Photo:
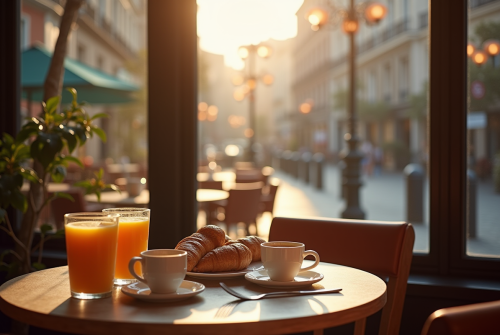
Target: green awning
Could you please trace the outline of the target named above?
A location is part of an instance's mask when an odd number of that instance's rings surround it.
[[[64,64],[65,68],[63,87],[73,87],[78,91],[78,102],[85,101],[92,104],[112,104],[129,102],[133,100],[132,93],[139,89],[136,85],[125,81],[88,66],[78,61],[66,57]],[[43,97],[43,86],[50,63],[52,55],[50,52],[41,46],[34,46],[22,53],[21,76],[21,81],[23,94],[23,98],[33,101],[41,101]],[[71,102],[71,94],[63,89],[62,102],[67,103]]]

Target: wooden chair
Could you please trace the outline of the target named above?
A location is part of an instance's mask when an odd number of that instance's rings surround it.
[[[422,335],[457,335],[480,334],[485,335],[496,334],[500,334],[500,301],[489,302],[453,307],[441,309],[431,314],[426,321],[422,330]]]
[[[235,184],[233,188],[229,190],[229,196],[227,200],[215,202],[213,208],[211,205],[211,211],[213,210],[217,211],[223,209],[224,211],[224,218],[223,222],[225,222],[229,231],[229,226],[242,222],[246,224],[246,228],[248,233],[248,226],[254,222],[257,230],[256,219],[260,210],[262,190],[262,182],[251,183]]]
[[[269,185],[266,185],[265,189],[267,189],[267,193],[266,191],[265,193],[263,188],[263,193],[261,197],[261,204],[260,213],[267,212],[271,212],[269,213],[273,214],[274,205],[277,192],[280,183],[280,179],[274,178],[270,180]]]
[[[412,252],[415,236],[414,230],[411,224],[403,222],[391,222],[360,220],[328,219],[297,219],[277,217],[273,219],[270,230],[269,241],[298,241],[304,243],[307,249],[318,251],[321,261],[354,267],[388,279],[387,284],[387,303],[383,309],[379,331],[379,335],[393,335],[398,334],[412,257]],[[355,321],[355,335],[364,334],[365,330],[366,319]],[[317,330],[314,335],[323,334],[323,330]]]
[[[208,189],[223,190],[223,182],[221,181],[217,181],[212,180],[208,181],[204,181],[198,182],[198,188],[201,189]]]
[[[254,169],[244,169],[240,170],[236,170],[235,173],[235,182],[238,183],[251,183],[258,182],[263,180],[263,175],[261,171],[262,170]]]

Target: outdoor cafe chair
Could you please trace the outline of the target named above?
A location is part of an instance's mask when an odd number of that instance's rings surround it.
[[[487,335],[500,333],[500,301],[480,303],[441,309],[431,314],[427,319],[422,330],[422,335],[459,335],[478,334]]]
[[[221,181],[210,180],[208,181],[204,181],[198,182],[198,188],[201,189],[208,189],[223,190],[223,182]]]
[[[400,324],[410,267],[415,236],[414,230],[411,224],[403,222],[312,218],[308,219],[299,219],[276,217],[271,223],[269,241],[295,241],[304,243],[307,248],[318,252],[322,261],[357,268],[372,273],[386,280],[387,286],[387,302],[382,311],[379,331],[379,335],[395,335],[399,333]],[[355,322],[355,334],[359,335],[365,332],[366,318]],[[322,331],[316,331],[315,335],[322,334]]]
[[[235,182],[238,183],[251,183],[256,182],[263,181],[264,177],[261,170],[259,169],[242,169],[240,170],[236,170],[235,173]]]
[[[217,201],[210,205],[210,213],[217,212],[223,209],[224,213],[224,220],[219,220],[224,222],[227,226],[227,230],[229,231],[229,227],[241,222],[245,223],[247,232],[250,224],[254,223],[256,228],[256,236],[257,234],[257,228],[256,219],[260,211],[262,190],[262,182],[255,182],[253,183],[244,183],[240,184],[236,183],[229,191],[229,196],[227,200]],[[216,218],[217,214],[211,214],[212,217]]]
[[[265,212],[269,212],[273,214],[274,205],[278,188],[280,184],[280,180],[276,178],[274,178],[270,180],[269,185],[266,185],[261,196],[261,203],[260,214],[264,213]]]

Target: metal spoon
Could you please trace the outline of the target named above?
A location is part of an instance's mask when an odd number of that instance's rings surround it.
[[[290,291],[274,292],[256,295],[248,296],[239,293],[230,288],[222,282],[219,282],[220,286],[228,293],[243,300],[257,300],[262,299],[268,297],[291,296],[298,295],[312,295],[326,293],[337,293],[341,291],[341,288],[329,289],[323,289],[303,291]]]

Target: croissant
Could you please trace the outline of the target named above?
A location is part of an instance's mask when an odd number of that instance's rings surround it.
[[[242,270],[248,267],[252,260],[252,254],[249,248],[241,243],[233,243],[216,248],[206,254],[193,269],[194,272],[214,272],[235,271]]]
[[[225,232],[217,226],[213,225],[209,225],[199,229],[198,232],[191,235],[185,238],[178,243],[175,249],[179,250],[183,250],[187,252],[187,271],[190,272],[195,267],[199,260],[209,252],[214,249],[225,244]]]
[[[257,236],[246,236],[248,237],[237,239],[239,240],[234,240],[226,241],[226,245],[236,243],[241,243],[248,247],[252,253],[252,262],[259,261],[261,260],[261,243],[267,242],[265,240]]]

